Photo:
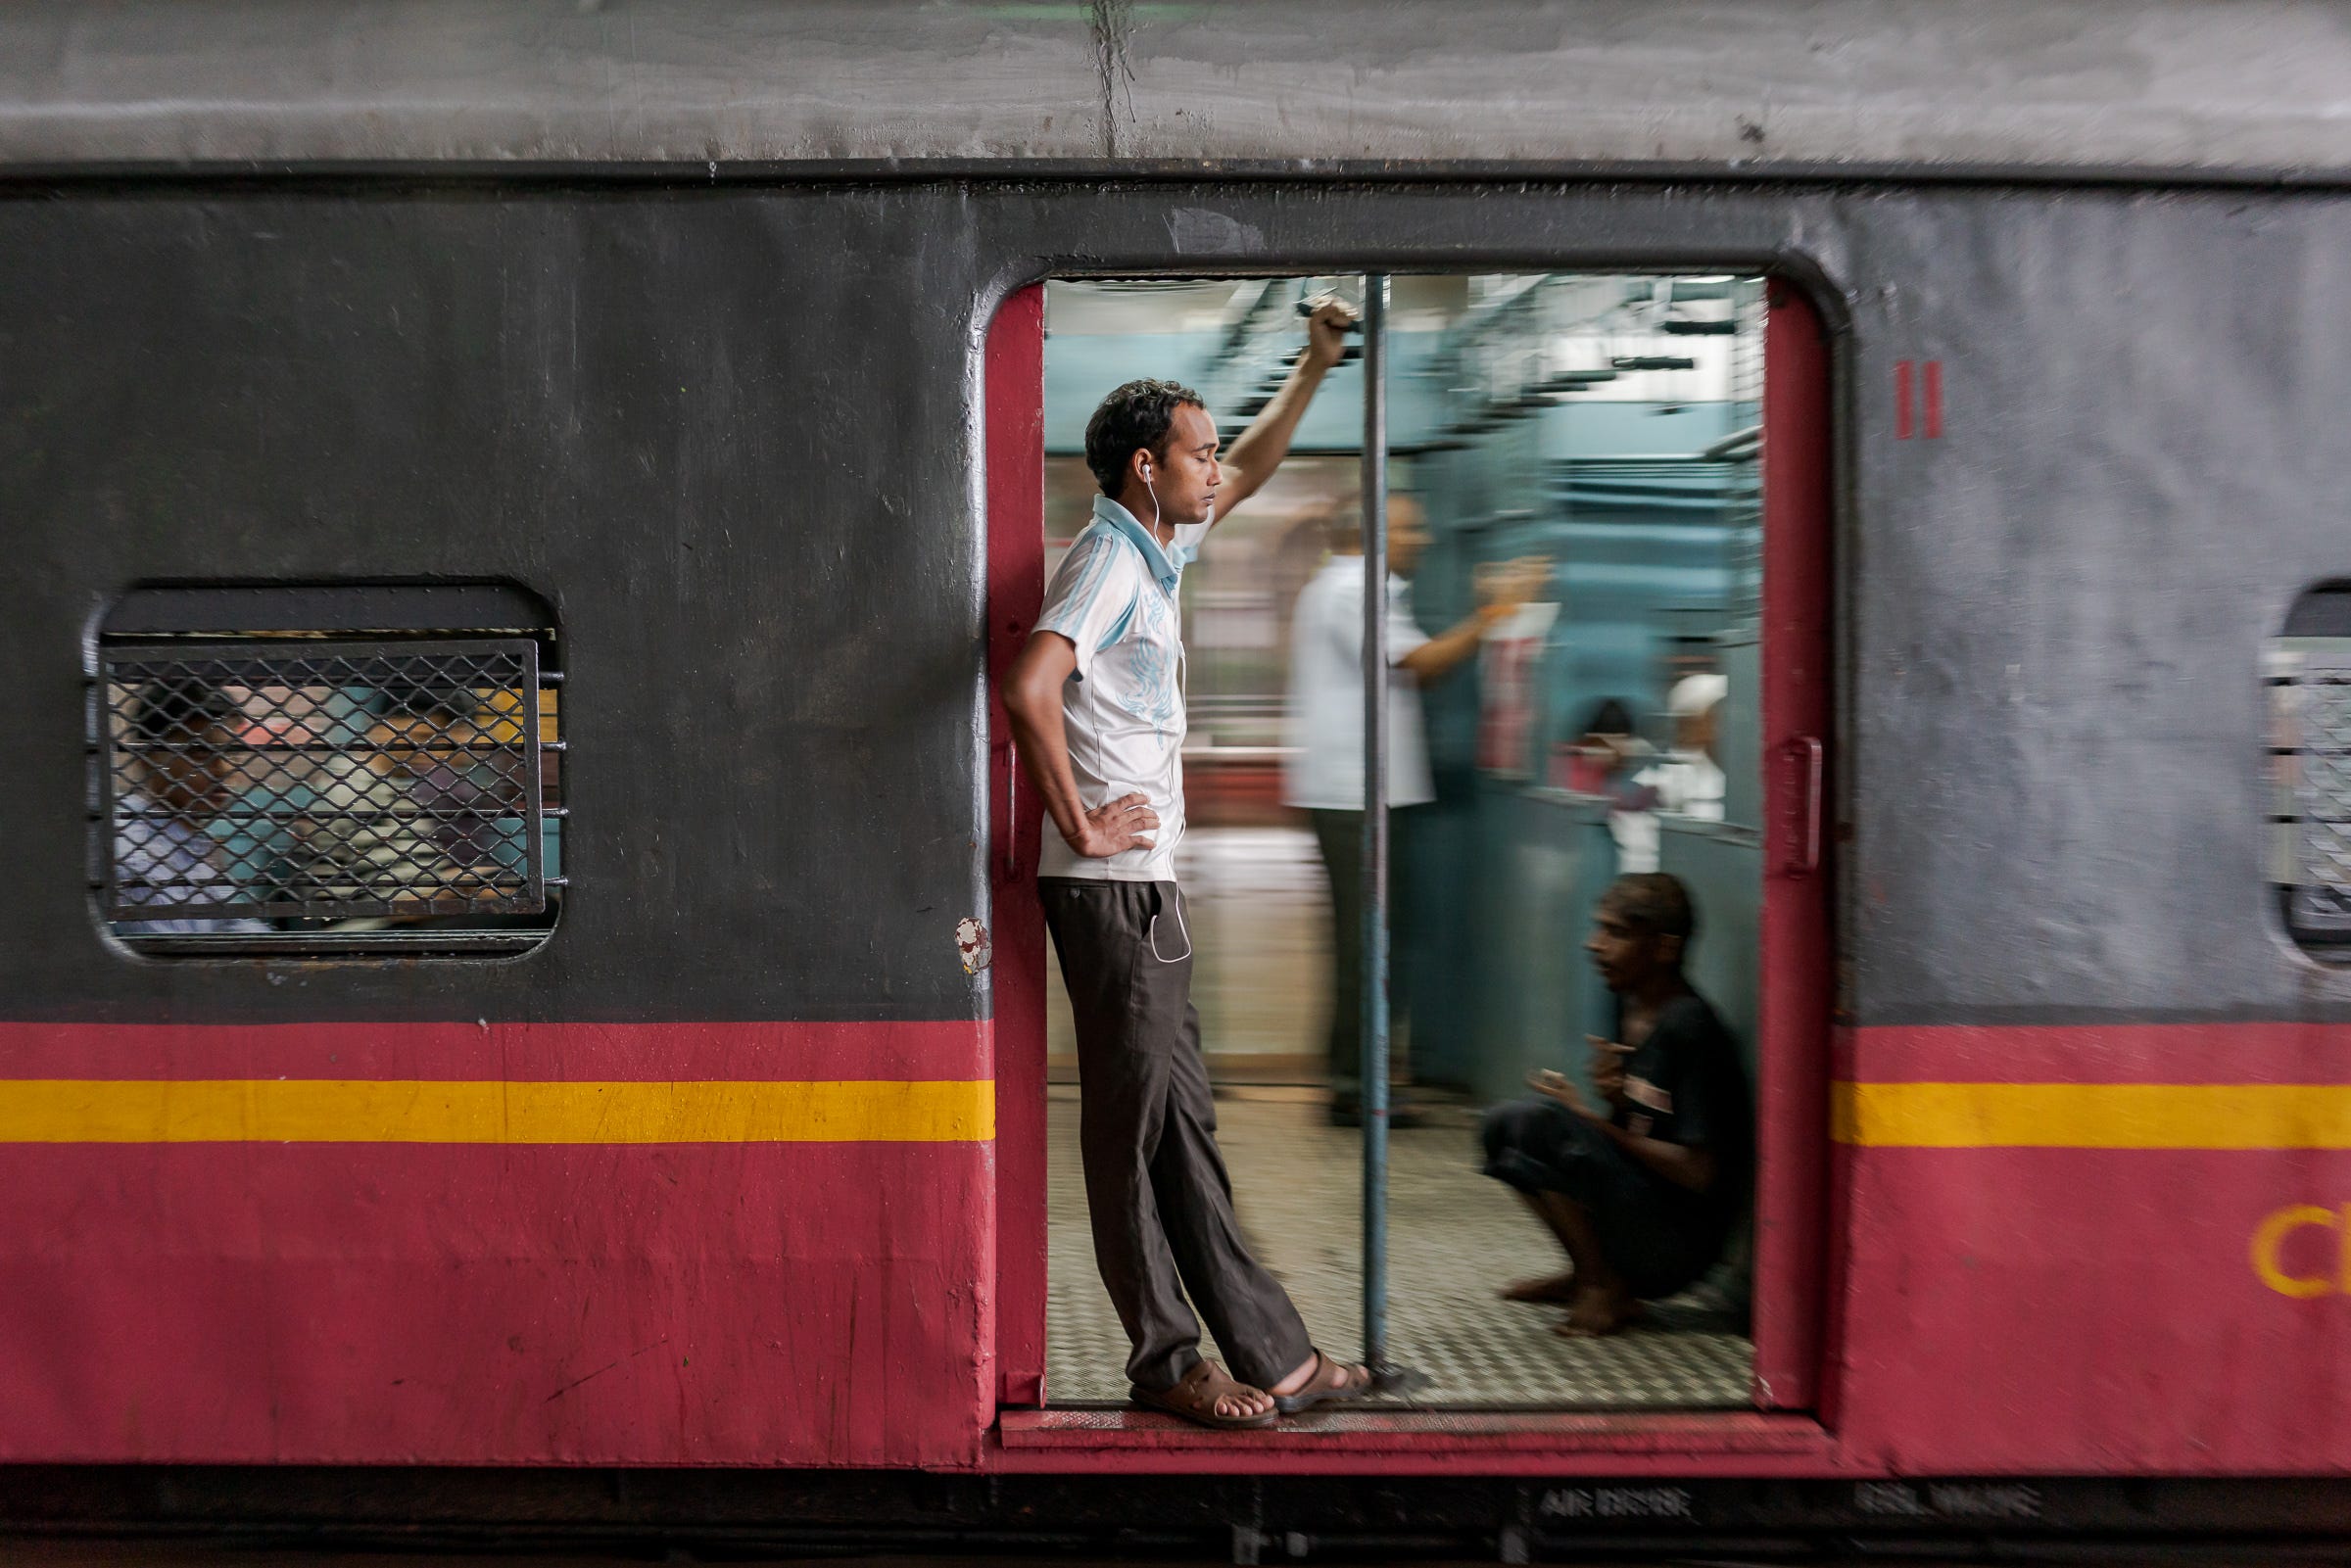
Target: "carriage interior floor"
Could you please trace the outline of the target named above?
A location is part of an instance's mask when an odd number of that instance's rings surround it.
[[[1250,1247],[1291,1293],[1322,1349],[1351,1359],[1362,1355],[1362,1134],[1329,1124],[1323,1088],[1295,1080],[1320,1026],[1328,919],[1311,837],[1297,831],[1210,829],[1187,834],[1182,867],[1201,967],[1194,986],[1217,1101],[1220,1137]],[[1649,1322],[1608,1340],[1565,1340],[1551,1332],[1558,1308],[1502,1302],[1499,1285],[1559,1269],[1559,1251],[1511,1193],[1476,1168],[1477,1109],[1464,1098],[1417,1088],[1427,1122],[1390,1134],[1390,1356],[1429,1379],[1403,1403],[1450,1408],[1676,1409],[1750,1407],[1751,1350],[1741,1319],[1708,1283],[1653,1307]],[[1079,1097],[1069,1021],[1057,973],[1048,981],[1053,1075],[1049,1105],[1049,1262],[1047,1401],[1055,1406],[1125,1402],[1127,1341],[1094,1268],[1079,1146]]]
[[[1706,1284],[1653,1307],[1650,1322],[1605,1340],[1566,1340],[1552,1333],[1559,1309],[1503,1302],[1498,1285],[1559,1268],[1557,1249],[1509,1192],[1478,1172],[1472,1162],[1475,1116],[1467,1107],[1437,1106],[1425,1125],[1390,1135],[1391,1355],[1429,1379],[1403,1403],[1453,1408],[1690,1409],[1750,1406],[1751,1346],[1735,1316]],[[1360,1133],[1328,1125],[1319,1089],[1236,1085],[1219,1088],[1219,1131],[1250,1247],[1291,1293],[1322,1349],[1351,1360],[1362,1354]],[[1047,1396],[1053,1405],[1125,1402],[1127,1341],[1094,1269],[1078,1146],[1079,1107],[1075,1085],[1051,1089]]]

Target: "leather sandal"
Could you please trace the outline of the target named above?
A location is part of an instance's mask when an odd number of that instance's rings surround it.
[[[1316,1368],[1306,1385],[1293,1394],[1274,1396],[1275,1410],[1281,1415],[1294,1415],[1327,1402],[1349,1402],[1387,1391],[1382,1374],[1362,1363],[1350,1366],[1332,1361],[1316,1348]],[[1341,1384],[1338,1380],[1342,1373],[1359,1373],[1360,1379]]]
[[[1196,1362],[1174,1387],[1155,1393],[1130,1384],[1129,1395],[1132,1402],[1208,1427],[1224,1430],[1255,1430],[1273,1426],[1279,1418],[1276,1410],[1255,1415],[1224,1416],[1217,1412],[1218,1400],[1239,1393],[1252,1392],[1247,1385],[1240,1384],[1214,1362],[1204,1358]]]

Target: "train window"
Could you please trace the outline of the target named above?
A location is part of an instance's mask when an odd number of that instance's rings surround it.
[[[2351,965],[2351,583],[2335,583],[2305,593],[2292,608],[2282,634],[2269,644],[2266,675],[2271,694],[2271,745],[2273,788],[2271,878],[2287,931],[2306,953],[2325,962]]]
[[[518,952],[546,938],[559,910],[562,817],[559,644],[552,614],[534,596],[502,587],[354,588],[140,590],[117,601],[100,631],[92,679],[93,881],[101,922],[113,936],[147,956],[360,956]]]

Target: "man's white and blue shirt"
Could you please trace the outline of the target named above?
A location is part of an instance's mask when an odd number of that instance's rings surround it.
[[[1047,590],[1037,629],[1066,637],[1076,648],[1077,669],[1063,690],[1065,729],[1071,763],[1086,810],[1131,793],[1145,794],[1160,821],[1152,845],[1106,858],[1080,857],[1054,832],[1047,832],[1039,868],[1040,876],[1118,880],[1173,880],[1175,852],[1184,829],[1181,751],[1186,733],[1181,630],[1177,596],[1182,570],[1195,556],[1209,523],[1179,527],[1165,550],[1151,531],[1117,501],[1098,496],[1091,520],[1074,542]]]

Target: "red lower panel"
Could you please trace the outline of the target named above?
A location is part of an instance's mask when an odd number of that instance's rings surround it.
[[[0,1147],[0,1461],[223,1461],[971,1465],[993,1408],[985,1255],[988,1144],[537,1147],[231,1144]]]
[[[1848,1463],[1911,1473],[2321,1471],[2351,1467],[2351,1153],[1859,1148],[1841,1151],[1849,1164],[1850,1223],[1843,1305],[1845,1396],[1838,1428]],[[2256,1271],[2253,1240],[2267,1218],[2296,1204],[2333,1212],[2337,1225],[2307,1224],[2279,1235],[2273,1265],[2324,1292],[2298,1299],[2271,1288]]]

